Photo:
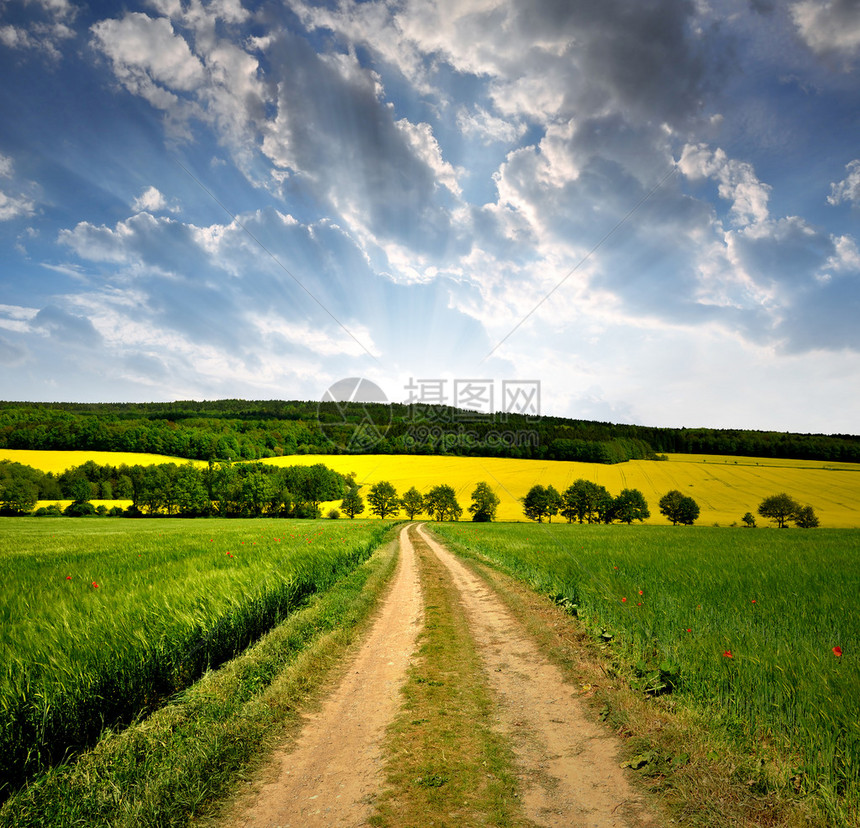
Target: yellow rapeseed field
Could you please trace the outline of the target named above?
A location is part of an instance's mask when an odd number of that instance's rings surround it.
[[[278,465],[323,463],[341,473],[355,472],[365,494],[376,481],[389,480],[401,494],[413,485],[422,493],[443,482],[455,488],[466,518],[471,493],[478,481],[486,481],[501,498],[498,514],[500,520],[524,520],[519,500],[533,484],[553,485],[561,492],[579,477],[592,480],[616,495],[625,487],[641,489],[653,514],[648,523],[666,525],[657,505],[660,497],[672,488],[694,497],[701,509],[699,524],[739,525],[744,512],[756,513],[757,505],[768,495],[785,491],[803,504],[813,505],[823,527],[860,528],[860,464],[681,454],[669,456],[668,461],[635,461],[614,465],[590,464],[578,462],[432,456],[374,455],[293,455],[262,461]],[[90,460],[101,464],[144,464],[166,462],[185,463],[185,459],[147,454],[69,451],[30,451],[0,449],[0,460],[7,459],[57,473]],[[758,518],[760,526],[769,522]]]
[[[442,482],[454,487],[465,514],[477,481],[486,481],[502,499],[496,516],[501,520],[524,520],[520,500],[533,484],[554,485],[561,493],[577,478],[585,478],[606,487],[615,496],[624,488],[641,489],[653,514],[648,523],[666,525],[666,519],[659,513],[658,501],[668,491],[675,488],[694,498],[701,508],[698,524],[738,525],[747,510],[755,514],[758,505],[766,496],[786,491],[803,504],[812,504],[824,527],[860,528],[860,464],[826,464],[821,462],[692,455],[670,455],[668,461],[634,461],[612,465],[573,462],[461,457],[381,455],[287,456],[263,461],[280,465],[323,463],[341,473],[355,472],[357,480],[365,485],[364,493],[378,480],[389,480],[401,494],[413,484],[421,493]],[[769,523],[758,517],[760,526]]]
[[[206,466],[206,462],[155,454],[100,451],[21,450],[11,449],[0,449],[0,460],[6,459],[36,468],[44,472],[51,472],[56,475],[73,466],[79,466],[89,461],[102,465],[118,466],[124,464],[131,466],[136,464],[145,465],[161,463],[172,463],[183,464],[191,462],[196,466]]]

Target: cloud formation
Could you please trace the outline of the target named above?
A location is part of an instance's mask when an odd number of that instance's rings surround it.
[[[245,5],[239,0],[155,0],[106,13],[48,1],[19,5],[15,21],[0,22],[0,59],[27,68],[20,99],[72,100],[71,88],[88,91],[60,113],[19,105],[0,151],[0,218],[19,276],[5,283],[7,307],[34,308],[33,317],[0,315],[7,347],[31,364],[66,339],[76,348],[111,354],[116,388],[177,389],[177,394],[312,396],[325,381],[362,374],[398,384],[404,375],[490,371],[507,378],[539,374],[557,386],[545,396],[564,413],[659,419],[650,388],[674,388],[667,416],[732,424],[735,413],[758,425],[771,409],[760,394],[741,404],[704,388],[724,354],[726,378],[754,364],[761,388],[778,389],[767,373],[833,390],[819,375],[825,358],[850,367],[860,358],[860,339],[852,322],[860,281],[856,210],[860,197],[856,84],[860,26],[855,3],[844,0],[711,4],[679,0],[533,0],[378,0]],[[826,415],[810,408],[796,419],[821,427]],[[51,44],[38,57],[37,38]]]

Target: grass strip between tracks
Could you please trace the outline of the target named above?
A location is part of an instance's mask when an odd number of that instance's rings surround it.
[[[328,673],[339,663],[348,645],[361,635],[396,566],[397,540],[387,540],[371,558],[293,615],[219,670],[211,671],[159,711],[120,732],[107,732],[95,747],[71,763],[50,770],[6,802],[0,810],[0,826],[105,826],[134,828],[180,826],[215,813],[219,799],[230,797],[238,784],[298,722],[299,713],[315,698]]]
[[[389,730],[386,741],[388,785],[377,801],[377,810],[369,823],[377,828],[401,826],[461,826],[474,825],[523,826],[513,754],[505,740],[494,728],[494,705],[458,594],[448,571],[413,529],[409,532],[417,557],[425,603],[425,626],[419,638],[419,653],[404,685],[405,706]]]

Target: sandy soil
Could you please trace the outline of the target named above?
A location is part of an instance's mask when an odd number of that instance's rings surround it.
[[[544,656],[492,590],[446,549],[417,526],[417,530],[453,576],[498,705],[498,722],[513,747],[518,764],[526,817],[539,826],[574,828],[642,828],[656,824],[620,769],[617,739],[586,718],[574,688],[564,682],[561,672]],[[230,822],[234,828],[305,828],[366,825],[376,796],[384,784],[384,759],[381,749],[386,727],[394,720],[401,703],[400,691],[413,654],[423,617],[420,583],[408,528],[400,534],[401,555],[393,585],[368,636],[343,679],[318,713],[309,716],[296,743],[275,756],[271,771],[239,818]]]
[[[309,715],[296,744],[273,757],[273,778],[261,786],[250,806],[233,824],[245,828],[306,828],[365,825],[372,810],[373,799],[382,786],[384,765],[380,746],[387,726],[394,718],[401,705],[400,689],[404,682],[423,617],[422,600],[414,553],[405,528],[400,534],[400,558],[392,587],[371,630],[342,681],[317,714]]]
[[[509,736],[520,768],[525,815],[540,826],[574,828],[625,828],[655,824],[619,766],[617,739],[586,718],[574,688],[565,682],[559,669],[538,650],[523,628],[486,584],[419,527],[418,531],[451,574],[458,589],[491,685],[499,701],[498,714],[504,730]]]

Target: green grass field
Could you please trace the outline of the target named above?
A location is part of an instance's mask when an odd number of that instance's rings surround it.
[[[433,530],[459,550],[485,558],[573,608],[597,640],[604,641],[627,679],[645,691],[670,692],[696,705],[742,744],[764,741],[777,747],[787,763],[785,784],[819,797],[835,813],[860,815],[860,794],[855,783],[860,776],[860,553],[860,533],[849,530],[794,531],[721,529],[710,527],[650,527],[551,525],[432,524]]]
[[[0,780],[11,787],[80,748],[92,743],[104,726],[127,722],[159,706],[167,698],[188,686],[206,670],[233,657],[301,604],[307,596],[325,589],[368,557],[389,524],[363,521],[193,520],[118,521],[4,518],[0,538],[0,562],[4,575],[0,592],[0,706]]]

